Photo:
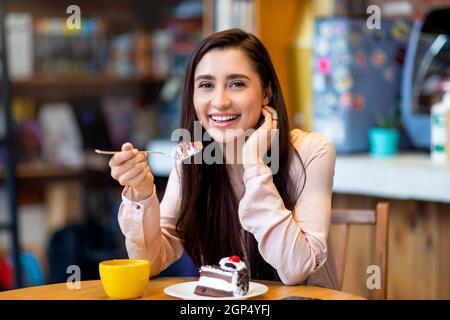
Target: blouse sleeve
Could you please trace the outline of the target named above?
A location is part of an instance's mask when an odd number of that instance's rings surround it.
[[[300,146],[296,146],[306,169],[306,182],[303,190],[295,204],[294,211],[287,210],[273,180],[270,168],[262,164],[255,165],[245,170],[243,178],[245,186],[245,194],[239,205],[239,215],[243,228],[253,234],[258,242],[258,247],[263,258],[276,269],[280,278],[284,284],[289,285],[299,284],[324,265],[327,257],[327,240],[330,224],[332,188],[336,155],[334,145],[323,135],[316,133],[310,133],[305,136]],[[291,166],[290,173],[294,178],[296,186],[303,186],[305,175],[299,161],[295,160]]]
[[[182,241],[177,235],[175,226],[179,216],[180,200],[180,181],[177,169],[175,167],[170,174],[164,196],[160,204],[156,194],[156,187],[154,187],[152,195],[148,198],[142,201],[134,201],[131,190],[125,187],[122,193],[122,202],[119,208],[118,219],[121,230],[125,237],[125,242],[128,255],[131,259],[146,259],[151,261],[151,276],[157,275],[175,261],[182,255],[183,249]]]

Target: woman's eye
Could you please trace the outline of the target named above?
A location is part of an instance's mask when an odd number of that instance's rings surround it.
[[[211,84],[206,82],[203,82],[199,84],[198,87],[201,88],[211,88],[212,86]]]
[[[241,81],[235,81],[231,83],[231,86],[234,87],[244,87],[245,85],[245,83]]]

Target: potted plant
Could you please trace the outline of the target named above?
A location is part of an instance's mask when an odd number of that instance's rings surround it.
[[[379,113],[375,114],[376,122],[376,126],[369,129],[370,154],[374,157],[388,157],[396,155],[398,152],[398,148],[401,124],[400,107],[399,99],[398,99],[386,116],[384,116]]]

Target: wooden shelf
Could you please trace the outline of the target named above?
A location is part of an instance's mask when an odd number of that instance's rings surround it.
[[[106,158],[95,155],[86,157],[85,165],[75,166],[69,166],[43,161],[38,161],[23,163],[18,163],[16,168],[17,179],[44,179],[65,178],[78,176],[86,170],[103,171],[107,170],[108,167]],[[0,180],[4,180],[5,176],[4,167],[0,167]]]
[[[83,74],[68,75],[58,76],[60,75],[48,75],[38,74],[34,75],[30,78],[18,79],[12,79],[12,85],[15,87],[40,86],[55,86],[90,85],[125,85],[132,84],[130,85],[149,84],[159,84],[164,83],[165,79],[154,78],[145,76],[119,77],[102,73]]]
[[[54,178],[70,176],[77,175],[82,172],[82,167],[72,167],[49,163],[41,162],[33,162],[31,163],[21,163],[17,165],[16,170],[17,174],[17,178],[21,179],[26,178]],[[0,168],[0,179],[5,179],[5,173],[3,168]]]
[[[90,74],[79,74],[59,76],[45,75],[41,75],[37,74],[27,79],[12,79],[12,91],[15,96],[25,96],[50,102],[53,101],[66,101],[68,97],[81,96],[101,97],[106,96],[145,96],[147,100],[153,100],[157,98],[158,94],[166,79],[138,76],[123,78],[111,75],[100,73],[94,73]]]

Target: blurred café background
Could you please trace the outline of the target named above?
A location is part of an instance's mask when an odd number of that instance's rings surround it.
[[[282,0],[155,0],[91,1],[11,0],[0,2],[1,23],[0,28],[0,290],[62,282],[70,276],[68,266],[79,265],[82,280],[98,279],[98,261],[127,257],[117,219],[121,188],[109,175],[108,156],[95,154],[94,149],[118,150],[123,142],[130,141],[140,149],[172,150],[171,132],[179,126],[180,104],[185,64],[195,45],[212,32],[237,27],[256,34],[269,50],[282,85],[292,127],[321,132],[334,141],[338,153],[333,188],[333,208],[374,208],[379,201],[389,201],[387,299],[450,299],[450,41],[450,0]],[[353,224],[350,228],[342,290],[367,297],[368,268],[374,261],[374,227]],[[165,156],[151,155],[149,161],[154,173],[158,195],[161,200],[172,163]],[[184,256],[162,275],[193,275],[188,256]],[[78,11],[81,25],[75,25]]]

